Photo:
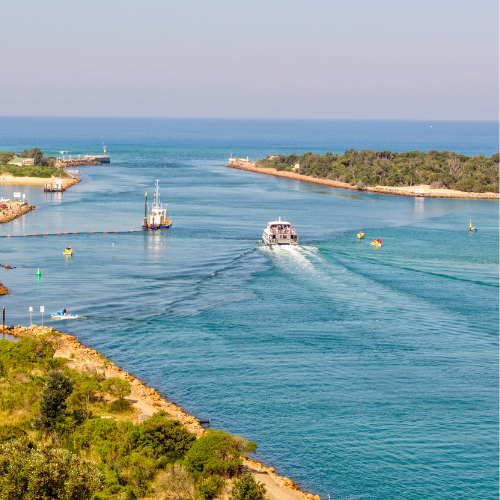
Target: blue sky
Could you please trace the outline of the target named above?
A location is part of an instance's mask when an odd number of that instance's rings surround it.
[[[244,1],[92,0],[18,0],[0,5],[2,23],[0,31],[0,115],[217,117],[256,118],[400,119],[498,120],[498,83],[499,62],[498,1],[494,0],[372,0],[292,0]]]

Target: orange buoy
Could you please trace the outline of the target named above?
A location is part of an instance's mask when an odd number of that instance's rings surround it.
[[[64,232],[65,235],[69,234],[67,233],[69,232]]]
[[[26,235],[28,234],[24,234],[24,237],[28,236]]]
[[[12,237],[10,236],[12,235],[7,235],[8,238]]]
[[[37,234],[33,234],[33,236],[37,236]]]
[[[77,232],[73,232],[73,234],[77,234]]]
[[[60,231],[59,233],[56,234],[61,235]]]
[[[107,231],[103,231],[103,233],[107,233]]]
[[[137,229],[137,232],[141,232],[142,230],[143,229],[139,229],[138,231]]]
[[[115,230],[115,231],[113,232],[118,233],[120,232]]]
[[[89,234],[93,234],[95,232],[91,231],[90,232]]]
[[[132,233],[135,231],[131,230],[129,231]]]
[[[43,233],[43,236],[46,236],[47,234],[48,233]]]

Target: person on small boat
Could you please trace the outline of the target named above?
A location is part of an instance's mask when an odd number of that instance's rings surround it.
[[[63,314],[66,315],[67,315],[67,312],[65,307],[63,310]]]

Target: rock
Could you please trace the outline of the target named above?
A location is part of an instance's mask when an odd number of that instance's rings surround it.
[[[317,495],[315,495],[314,498],[314,500],[320,500],[320,497]]]
[[[139,415],[138,419],[142,421],[146,420],[150,418],[150,415],[145,413],[143,413]]]
[[[310,500],[314,500],[314,496],[313,495],[309,493],[308,495],[307,493],[307,498]]]

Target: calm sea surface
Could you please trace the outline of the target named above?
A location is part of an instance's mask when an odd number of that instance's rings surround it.
[[[29,324],[28,306],[34,306],[34,323],[41,323],[40,304],[45,306],[44,322],[77,336],[195,416],[211,420],[213,426],[258,442],[256,458],[299,483],[302,488],[332,499],[498,499],[498,432],[499,210],[497,201],[420,199],[350,192],[224,168],[230,154],[255,160],[272,153],[341,152],[351,148],[381,150],[449,150],[465,154],[491,154],[498,151],[498,122],[377,122],[0,118],[0,150],[17,151],[37,145],[49,155],[100,153],[104,141],[113,162],[109,166],[81,167],[83,182],[61,195],[46,195],[37,187],[0,186],[0,197],[20,189],[37,208],[32,214],[0,227],[0,235],[140,229],[145,191],[152,195],[155,177],[160,179],[162,201],[167,201],[173,229],[154,233],[96,234],[0,239],[0,263],[17,267],[8,271],[0,268],[1,280],[12,292],[1,301],[7,310],[7,324]],[[265,249],[258,241],[267,222],[281,216],[292,223],[300,236],[300,248]],[[64,307],[86,317],[74,322],[50,323],[50,312]],[[377,236],[383,240],[382,249],[371,248],[370,241]],[[70,244],[74,249],[73,258],[65,258],[61,251]],[[364,242],[355,238],[359,229],[367,233]],[[467,232],[470,218],[478,233]]]

